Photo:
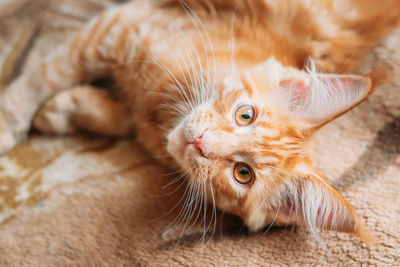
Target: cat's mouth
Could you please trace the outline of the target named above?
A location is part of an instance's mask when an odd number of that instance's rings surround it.
[[[168,151],[175,159],[180,165],[186,169],[191,169],[193,164],[195,163],[205,164],[208,159],[204,152],[205,151],[201,143],[197,138],[193,138],[185,133],[183,125],[179,125],[168,135],[168,143],[167,147]]]

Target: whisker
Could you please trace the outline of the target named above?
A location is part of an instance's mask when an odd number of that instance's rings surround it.
[[[178,215],[174,220],[175,221],[171,222],[169,226],[176,224],[177,225],[181,225],[181,224],[184,220],[186,216],[187,211],[189,207],[187,204],[190,202],[193,192],[194,189],[191,184],[189,184],[190,190],[190,191],[184,202],[182,207]]]
[[[153,55],[145,48],[142,45],[141,48],[144,52],[145,53],[159,64],[159,66],[163,68],[170,79],[176,86],[177,91],[181,96],[184,99],[182,100],[187,100],[182,93],[183,91],[184,93],[184,88],[183,86],[172,72],[162,63]],[[186,102],[188,101],[183,101],[186,105],[189,110],[191,109],[191,107],[189,103]]]
[[[268,227],[264,232],[262,235],[263,236],[271,229],[277,218],[280,210],[281,197],[279,191],[278,194],[278,207],[274,217],[271,223]]]
[[[183,31],[178,27],[176,27],[176,23],[169,17],[170,22],[172,22],[172,25],[177,29],[178,33],[184,40],[185,41],[184,46],[185,51],[188,56],[189,54],[189,59],[191,66],[191,71],[188,72],[190,80],[191,80],[192,89],[195,89],[196,97],[194,98],[195,100],[196,105],[199,105],[198,98],[198,89],[200,82],[199,76],[197,72],[196,71],[195,65],[192,59],[192,55],[188,52],[186,44],[189,43],[189,45],[195,55],[196,56],[195,61],[197,61],[199,67],[201,67],[201,64],[200,57],[195,46],[190,38],[187,37],[187,34],[183,33]],[[195,85],[194,80],[195,77],[197,79],[197,83]],[[192,94],[192,90],[188,91]]]
[[[186,87],[189,87],[190,89],[190,85],[189,85],[183,70],[182,66],[180,62],[181,62],[176,55],[171,49],[165,41],[159,36],[158,37],[158,38],[163,44],[167,49],[169,53],[173,56],[176,63],[185,81]],[[192,101],[189,101],[189,97],[187,94],[186,89],[185,91],[182,87],[182,92],[185,98],[188,102],[192,111],[194,108],[192,103],[194,102],[194,101],[195,100],[191,99]],[[190,93],[190,90],[189,91]]]
[[[178,174],[183,172],[185,171],[181,169],[179,170],[167,173],[160,174],[163,176],[169,176]]]
[[[183,200],[184,199],[185,199],[187,193],[190,186],[187,183],[186,188],[182,196],[178,202],[166,213],[155,219],[153,220],[159,220],[161,218],[165,217],[178,207],[178,206]],[[170,229],[172,227],[173,223],[170,223],[166,228],[166,229]]]
[[[189,228],[190,229],[195,225],[201,213],[201,205],[203,198],[203,192],[201,191],[200,190],[201,183],[199,183],[198,186],[198,191],[197,191],[200,196],[200,197],[197,198],[196,204],[196,208],[198,211],[196,216]]]
[[[206,233],[206,227],[207,211],[207,200],[206,187],[205,189],[206,184],[204,182],[203,184],[204,200],[204,206],[203,223],[203,234],[201,239],[202,241],[202,250],[204,245]]]
[[[186,173],[183,173],[171,181],[167,184],[162,187],[162,189],[164,189],[170,186],[180,180],[186,176]]]
[[[212,55],[213,61],[213,73],[216,73],[216,65],[214,48],[212,43],[205,26],[197,15],[184,1],[180,0],[180,2],[182,6],[190,17],[196,30],[197,31],[202,44],[205,51],[207,70],[207,79],[209,82],[210,78],[209,58],[208,54],[207,49],[203,36],[200,32],[198,25],[201,27],[205,35],[208,42],[208,44],[211,48]],[[204,103],[208,96],[205,95],[205,88],[209,86],[204,82],[204,79],[202,79],[201,93],[202,103]],[[215,75],[213,75],[213,80],[211,88],[212,88],[211,92],[214,92],[215,84]],[[202,78],[203,76],[203,72],[201,68],[200,70]]]
[[[157,196],[158,198],[163,197],[169,196],[173,194],[179,190],[183,185],[184,183],[185,185],[185,180],[183,179],[182,178],[181,182],[173,191],[163,194]],[[178,181],[177,179],[176,183]],[[164,189],[166,188],[161,188]]]
[[[185,215],[186,219],[186,221],[181,232],[181,235],[178,240],[177,243],[179,243],[181,239],[182,238],[187,226],[193,215],[195,211],[195,209],[192,204],[193,204],[196,199],[197,201],[198,191],[198,187],[194,187],[196,190],[192,196],[190,197],[192,198],[190,203],[189,204],[188,209]]]
[[[212,198],[212,203],[213,211],[211,219],[214,223],[213,230],[210,238],[211,240],[214,235],[216,230],[217,219],[216,208],[216,206],[215,199],[213,189],[212,183],[210,181],[210,190]],[[210,223],[211,225],[211,222]]]

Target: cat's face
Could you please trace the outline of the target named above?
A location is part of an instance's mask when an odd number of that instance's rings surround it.
[[[335,76],[310,74],[282,66],[273,58],[264,63],[239,75],[228,77],[219,85],[219,94],[207,100],[190,112],[168,136],[168,150],[188,174],[189,182],[195,185],[206,184],[207,199],[221,209],[240,216],[251,230],[255,231],[271,223],[282,224],[305,224],[315,228],[327,228],[357,233],[358,220],[353,210],[343,198],[318,175],[304,153],[302,147],[311,129],[321,125],[347,110],[366,97],[370,88],[369,80],[355,76]]]

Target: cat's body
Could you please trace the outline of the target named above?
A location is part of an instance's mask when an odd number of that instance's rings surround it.
[[[0,98],[0,151],[4,153],[18,143],[27,133],[35,116],[34,125],[43,132],[62,134],[82,129],[110,135],[134,135],[154,155],[171,167],[183,169],[188,175],[193,206],[186,211],[190,214],[208,196],[207,201],[226,211],[239,215],[253,231],[273,222],[281,224],[306,224],[313,230],[320,228],[339,230],[363,235],[362,227],[354,210],[314,169],[302,149],[302,144],[314,130],[358,104],[370,94],[374,86],[369,79],[360,76],[318,74],[311,64],[309,72],[302,70],[308,57],[312,57],[324,70],[334,73],[347,73],[355,68],[371,46],[388,33],[399,22],[400,8],[395,0],[380,4],[376,1],[321,1],[311,4],[304,0],[281,1],[251,0],[204,0],[198,1],[137,1],[112,9],[94,20],[66,44],[50,54],[34,73],[26,74],[11,84]],[[119,89],[108,93],[89,86],[81,86],[104,76],[112,77]],[[47,102],[49,98],[59,91],[63,91]]]

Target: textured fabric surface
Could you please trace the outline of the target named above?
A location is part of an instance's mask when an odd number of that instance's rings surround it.
[[[179,213],[180,201],[183,187],[179,188],[179,182],[168,185],[174,176],[159,164],[132,139],[115,139],[84,134],[62,137],[51,137],[33,133],[29,139],[0,160],[0,266],[245,266],[400,266],[400,123],[400,29],[372,50],[359,71],[365,72],[383,62],[389,63],[394,71],[393,81],[382,87],[360,106],[322,129],[309,144],[309,151],[318,167],[338,190],[349,200],[376,238],[376,244],[369,246],[356,238],[343,233],[321,232],[321,239],[326,249],[303,228],[272,228],[267,233],[247,234],[234,217],[225,216],[219,217],[217,230],[213,237],[208,233],[202,242],[203,225],[196,224],[181,236],[182,228],[170,227]],[[24,69],[34,68],[40,59],[79,28],[92,15],[119,1],[101,0],[0,0],[0,89]]]

